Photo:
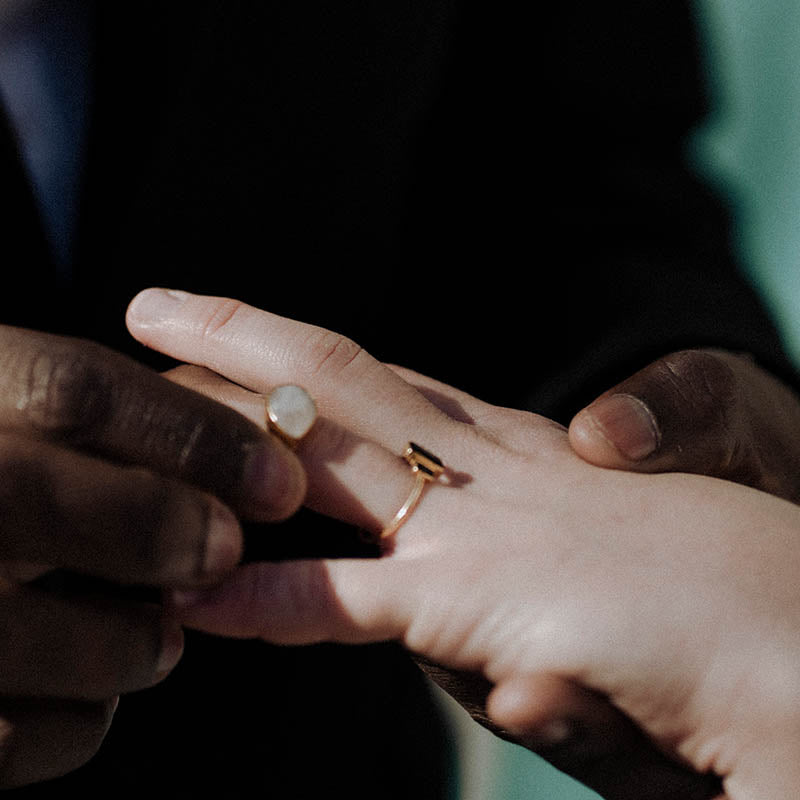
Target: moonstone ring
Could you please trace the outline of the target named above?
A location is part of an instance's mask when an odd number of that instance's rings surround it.
[[[273,389],[265,398],[268,429],[286,443],[289,447],[294,448],[312,428],[317,418],[316,404],[306,390],[296,385],[282,385]]]
[[[415,481],[409,496],[391,521],[380,534],[380,539],[385,539],[393,535],[403,524],[418,505],[428,484],[437,481],[444,472],[445,468],[441,460],[437,457],[417,444],[410,442],[402,456],[409,465],[415,477]]]

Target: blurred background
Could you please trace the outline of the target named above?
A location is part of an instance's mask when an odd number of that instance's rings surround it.
[[[696,0],[696,11],[707,54],[707,65],[714,106],[712,116],[690,144],[690,154],[698,168],[731,204],[736,231],[736,243],[744,269],[762,293],[782,331],[790,354],[800,363],[800,277],[800,58],[800,3],[786,0]],[[453,721],[460,752],[460,785],[456,800],[596,800],[599,796],[570,780],[527,751],[502,742],[475,724],[459,709],[443,698]]]

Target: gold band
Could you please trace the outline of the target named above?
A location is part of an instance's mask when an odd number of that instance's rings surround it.
[[[391,521],[380,534],[380,539],[385,539],[395,534],[415,509],[421,500],[424,490],[428,484],[437,481],[444,471],[444,466],[440,459],[415,443],[410,442],[402,456],[409,465],[415,476],[414,484],[408,497]]]

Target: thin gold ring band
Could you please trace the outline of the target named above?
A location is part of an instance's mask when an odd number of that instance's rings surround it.
[[[417,507],[428,484],[437,481],[444,471],[444,465],[439,458],[417,444],[410,442],[402,456],[409,465],[415,476],[414,484],[408,497],[389,524],[383,530],[380,535],[380,539],[386,539],[396,533]]]

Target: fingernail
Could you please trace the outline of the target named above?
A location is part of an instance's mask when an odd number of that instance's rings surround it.
[[[158,322],[173,315],[178,307],[190,296],[187,292],[176,290],[157,288],[142,290],[132,301],[128,309],[128,317],[141,325]]]
[[[659,446],[660,434],[655,418],[645,403],[635,396],[627,394],[616,394],[595,402],[584,411],[593,419],[595,425],[610,443],[626,458],[632,461],[640,461],[652,454]]]
[[[216,500],[212,500],[209,517],[203,566],[203,572],[205,576],[218,576],[229,571],[238,563],[242,553],[242,537],[241,530],[238,520],[228,508]]]
[[[158,676],[162,676],[171,671],[178,662],[183,654],[184,644],[184,636],[181,628],[172,623],[165,624],[162,634],[161,650],[159,656],[156,666],[156,672]]]
[[[266,521],[283,519],[292,514],[300,505],[304,499],[306,488],[305,474],[297,458],[284,447],[276,442],[264,442],[254,446],[246,463],[244,474],[244,493],[258,519]]]

